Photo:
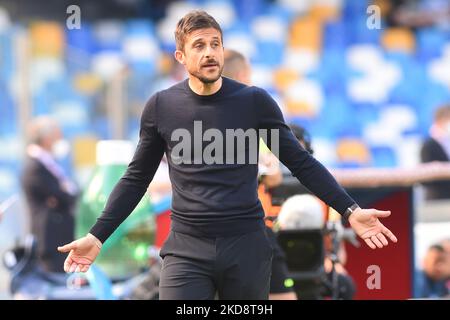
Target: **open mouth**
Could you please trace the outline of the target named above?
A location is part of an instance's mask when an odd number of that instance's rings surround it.
[[[215,64],[206,64],[201,67],[203,68],[211,68],[216,67],[219,65]]]

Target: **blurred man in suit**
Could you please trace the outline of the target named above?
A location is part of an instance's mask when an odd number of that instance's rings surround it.
[[[450,105],[440,107],[436,110],[433,124],[430,129],[430,137],[426,140],[424,142],[421,149],[421,162],[426,163],[435,161],[444,162],[450,161]],[[435,181],[424,184],[426,195],[426,200],[450,199],[450,181],[446,180]]]
[[[46,272],[63,272],[62,266],[65,258],[55,248],[62,242],[71,242],[74,237],[74,212],[77,193],[77,188],[67,177],[55,159],[55,152],[62,139],[62,133],[57,123],[49,117],[40,117],[33,120],[29,127],[28,137],[29,141],[26,152],[26,160],[21,180],[22,186],[27,202],[30,215],[31,232],[37,241],[37,252],[39,264]]]

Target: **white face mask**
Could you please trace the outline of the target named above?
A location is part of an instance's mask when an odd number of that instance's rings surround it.
[[[52,154],[58,159],[62,159],[66,157],[69,154],[70,150],[70,145],[68,141],[63,139],[61,139],[59,140],[53,144],[52,150]]]
[[[448,137],[449,136],[450,138],[450,122],[446,124],[444,128],[445,128],[445,131]]]

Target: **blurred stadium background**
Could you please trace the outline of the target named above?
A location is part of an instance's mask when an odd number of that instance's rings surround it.
[[[217,19],[223,28],[225,47],[239,50],[250,58],[253,71],[253,84],[266,89],[277,100],[287,120],[305,126],[311,132],[316,157],[329,168],[414,168],[419,162],[419,150],[432,122],[433,112],[439,106],[450,101],[450,17],[437,14],[449,11],[449,0],[400,1],[336,0],[199,0],[177,1],[147,0],[74,1],[56,0],[46,1],[0,0],[0,201],[20,191],[18,178],[21,168],[25,143],[24,134],[28,120],[39,115],[52,115],[59,121],[72,148],[71,156],[65,159],[63,165],[82,186],[95,164],[95,142],[106,139],[125,139],[137,142],[140,116],[146,100],[155,92],[184,78],[183,70],[172,59],[175,46],[173,32],[177,21],[188,10],[201,7]],[[417,260],[430,242],[449,235],[448,214],[434,226],[418,225]],[[2,250],[13,241],[23,228],[21,220],[7,226],[0,223],[0,245]],[[69,29],[66,23],[71,14],[65,10],[75,3],[81,10],[81,29]],[[373,11],[366,11],[373,3],[381,14],[380,28],[368,28]],[[6,298],[7,276],[0,270],[0,298]],[[410,15],[405,20],[399,12],[406,8]]]

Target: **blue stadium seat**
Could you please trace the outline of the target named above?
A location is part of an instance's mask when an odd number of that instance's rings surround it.
[[[319,116],[320,121],[324,127],[330,128],[328,129],[333,130],[335,135],[341,130],[344,130],[348,125],[348,120],[354,118],[353,114],[353,110],[349,101],[345,97],[341,96],[329,96],[326,100]],[[352,121],[353,126],[357,126],[359,124],[354,121]]]
[[[428,61],[431,59],[438,57],[442,54],[442,49],[448,39],[446,33],[436,28],[431,27],[418,30],[417,35],[417,54],[418,58],[422,61]]]
[[[345,23],[341,20],[337,20],[335,21],[329,21],[324,24],[323,29],[323,45],[325,50],[327,51],[331,49],[341,50],[345,50],[345,48],[347,41],[347,31]]]
[[[295,17],[297,15],[293,11],[286,8],[278,5],[274,3],[270,4],[268,4],[264,6],[262,10],[262,14],[267,15],[272,15],[279,18],[283,21],[287,22],[291,22]]]
[[[275,67],[281,64],[283,56],[285,45],[284,43],[272,41],[258,41],[257,44],[257,50],[258,54],[252,57],[252,62],[257,64],[261,64],[266,66]]]
[[[35,116],[45,115],[49,114],[51,109],[50,106],[51,105],[50,100],[45,92],[38,92],[33,95],[32,101],[33,105],[33,116],[37,117]]]
[[[14,133],[18,133],[17,126],[17,113],[16,115],[17,108],[15,108],[13,100],[11,96],[6,88],[5,84],[0,81],[0,136]]]
[[[233,5],[234,3],[235,10],[239,17],[242,21],[250,21],[258,15],[261,14],[264,8],[264,1],[260,0],[249,0],[245,1],[239,0],[233,0]]]
[[[160,45],[161,51],[167,53],[172,54],[176,49],[176,45],[174,41],[172,42],[161,42]]]
[[[205,0],[185,0],[186,3],[188,3],[200,6],[204,4]]]
[[[155,80],[153,73],[146,72],[141,69],[137,72],[133,72],[130,76],[128,80],[128,90],[127,92],[129,99],[136,101],[142,101],[142,106],[144,106],[145,100],[146,102],[153,92],[152,91],[152,84]]]
[[[336,165],[337,168],[342,169],[354,169],[361,168],[364,166],[360,163],[355,161],[355,162],[350,161],[347,161],[343,162],[338,162]]]
[[[391,104],[405,104],[415,106],[420,97],[421,92],[420,87],[422,86],[416,85],[412,80],[411,82],[407,81],[401,81],[393,88],[392,88],[389,94],[388,103]]]
[[[250,24],[246,23],[241,22],[243,21],[236,20],[225,32],[228,34],[234,34],[232,33],[242,34],[240,33],[246,34],[250,34],[251,32]]]
[[[140,123],[139,119],[129,119],[127,123],[127,135],[126,133],[127,139],[128,139],[132,141],[137,141],[137,140],[139,137]]]
[[[357,122],[359,125],[360,129],[364,128],[366,126],[371,123],[377,122],[379,118],[379,112],[380,106],[370,103],[354,103],[353,102],[352,107],[354,111],[353,122]]]
[[[402,71],[407,71],[408,69],[416,67],[416,64],[413,56],[404,52],[396,51],[390,51],[384,53],[384,57],[387,61],[392,62],[398,65],[402,68]]]
[[[141,36],[154,36],[155,34],[155,28],[151,20],[135,19],[131,19],[133,20],[130,20],[126,23],[125,28],[126,35]]]
[[[348,21],[355,17],[365,17],[367,8],[369,5],[369,1],[367,0],[347,0],[343,2],[342,13],[342,19]]]
[[[111,139],[111,130],[110,125],[107,118],[103,116],[102,116],[95,118],[93,121],[93,127],[95,132],[100,140],[105,139]]]
[[[20,170],[21,166],[20,163],[16,162],[13,163],[0,161],[0,200],[5,199],[19,191],[20,185],[19,187],[19,182]]]
[[[157,66],[155,62],[156,61],[149,60],[147,61],[132,61],[128,63],[129,66],[132,71],[137,73],[150,74],[155,74],[157,70]]]
[[[315,71],[313,77],[317,79],[323,86],[323,89],[326,96],[339,95],[346,92],[347,84],[348,79],[355,76],[359,76],[361,72],[357,72],[349,68],[346,61],[345,52],[336,48],[324,50],[321,59],[321,63],[319,69]]]
[[[74,29],[70,30],[64,27],[67,45],[69,50],[65,50],[67,55],[79,56],[81,54],[91,54],[95,52],[96,45],[93,36],[92,31],[92,27],[90,23],[86,21],[83,21],[82,28],[78,29]],[[75,52],[72,51],[75,50]]]
[[[347,39],[347,45],[356,44],[370,44],[379,45],[382,32],[382,29],[368,29],[367,24],[367,16],[363,15],[365,16],[359,17],[355,17],[350,20],[346,20],[346,29],[349,36]]]
[[[397,157],[395,152],[391,147],[385,146],[376,146],[370,148],[372,159],[372,165],[376,167],[393,167],[397,166]]]
[[[405,53],[395,52],[386,53],[385,57],[389,62],[393,62],[401,67],[403,79],[391,90],[389,100],[390,103],[404,103],[409,105],[416,106],[418,100],[422,90],[426,83],[427,79],[426,70],[426,66],[420,65],[414,57]]]
[[[93,30],[93,35],[95,43],[95,52],[104,51],[121,51],[122,41],[125,34],[124,30],[125,28],[124,23],[117,21],[102,21],[95,24]]]
[[[5,33],[0,33],[0,53],[1,57],[0,62],[0,80],[6,80],[10,78],[13,72],[14,65],[13,60],[12,35]]]
[[[418,117],[419,121],[424,123],[431,124],[434,112],[435,109],[440,106],[449,102],[450,100],[450,91],[446,87],[441,84],[434,83],[430,81],[420,89],[420,94],[418,97],[418,102],[420,105],[417,109]]]

